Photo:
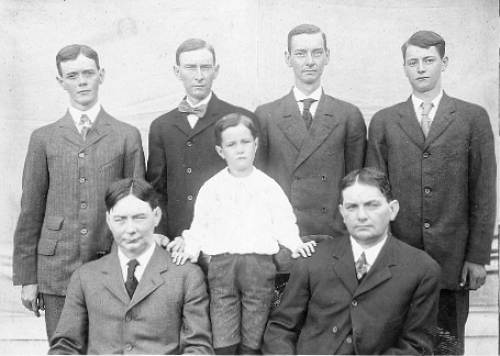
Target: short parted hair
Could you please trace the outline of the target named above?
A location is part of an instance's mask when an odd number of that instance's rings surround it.
[[[100,69],[99,59],[96,51],[90,47],[86,45],[77,44],[73,44],[64,47],[57,53],[56,58],[56,64],[59,75],[62,75],[61,62],[69,61],[70,60],[74,60],[81,54],[86,57],[92,59],[96,64],[97,69]]]
[[[445,57],[445,40],[438,34],[432,31],[424,30],[414,33],[401,47],[403,58],[405,61],[406,49],[411,45],[426,49],[435,46],[441,58]]]
[[[216,145],[221,147],[222,141],[222,132],[227,129],[231,127],[238,126],[236,125],[242,124],[247,127],[250,131],[254,139],[258,137],[258,132],[256,127],[252,119],[240,113],[231,113],[224,116],[217,121],[214,128],[215,137]]]
[[[201,49],[205,49],[209,50],[212,55],[213,59],[213,64],[216,65],[216,58],[215,51],[212,45],[208,43],[204,40],[196,38],[191,38],[186,40],[180,44],[176,51],[176,64],[180,66],[180,55],[184,52],[194,51]]]
[[[105,205],[108,212],[122,199],[130,195],[132,195],[141,200],[146,202],[154,209],[159,206],[159,196],[151,184],[140,178],[126,178],[112,183],[108,188],[105,195]]]
[[[323,40],[324,45],[324,49],[327,50],[328,49],[327,45],[327,41],[325,33],[317,26],[312,24],[302,24],[293,28],[288,34],[288,43],[287,41],[288,49],[289,54],[291,51],[291,46],[292,38],[297,35],[304,34],[310,34],[321,33]]]
[[[378,188],[384,196],[388,202],[392,201],[393,199],[391,188],[389,181],[387,177],[384,173],[377,169],[372,167],[367,167],[352,171],[343,178],[340,185],[341,195],[340,193],[341,203],[343,202],[343,191],[347,188],[357,183],[372,186]]]

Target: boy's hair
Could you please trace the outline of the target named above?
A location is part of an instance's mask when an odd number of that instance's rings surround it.
[[[327,50],[327,41],[325,33],[317,26],[312,24],[302,24],[293,28],[288,34],[287,48],[289,53],[291,52],[291,46],[292,38],[297,35],[304,34],[310,34],[321,33],[323,40],[324,49]]]
[[[195,38],[191,38],[186,40],[180,44],[176,51],[176,64],[180,66],[180,55],[184,52],[194,51],[201,49],[205,49],[209,50],[212,55],[213,59],[213,64],[216,65],[216,58],[215,51],[212,45],[201,39]]]
[[[377,169],[372,167],[367,167],[352,171],[342,179],[340,186],[341,195],[340,193],[341,203],[343,202],[343,191],[347,188],[357,183],[372,186],[378,188],[384,196],[388,202],[392,201],[393,199],[391,188],[389,181],[387,177],[384,173]]]
[[[159,206],[159,197],[154,188],[149,183],[142,179],[138,178],[126,178],[112,183],[108,188],[105,195],[105,205],[108,212],[122,199],[130,195],[132,195],[139,199],[148,203],[152,209],[154,209]]]
[[[250,131],[255,140],[258,136],[258,132],[256,127],[252,119],[242,114],[238,113],[231,113],[224,116],[217,121],[214,129],[216,145],[221,147],[222,139],[222,132],[228,128],[236,126],[242,124],[247,127]]]
[[[423,30],[415,33],[404,43],[401,47],[403,58],[405,61],[406,49],[411,45],[427,49],[433,46],[435,46],[442,60],[445,54],[445,40],[438,34],[432,31]]]
[[[100,69],[99,60],[97,52],[87,45],[73,44],[64,47],[57,53],[56,58],[56,64],[59,75],[62,75],[61,62],[63,62],[71,60],[75,60],[80,54],[86,57],[91,59],[95,62],[97,69]]]

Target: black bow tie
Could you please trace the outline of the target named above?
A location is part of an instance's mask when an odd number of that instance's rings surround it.
[[[178,107],[179,111],[184,113],[193,114],[200,118],[204,117],[205,113],[206,113],[207,105],[205,104],[196,107],[192,107],[187,101],[186,99],[183,99],[180,103]]]

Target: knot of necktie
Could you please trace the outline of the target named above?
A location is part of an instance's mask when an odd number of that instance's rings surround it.
[[[366,258],[365,253],[363,252],[358,259],[355,264],[356,272],[357,279],[360,280],[367,274],[368,270],[368,264]]]
[[[196,107],[192,107],[187,101],[188,100],[184,99],[179,103],[178,110],[181,112],[195,115],[199,118],[201,118],[205,115],[207,107],[207,105],[206,104],[200,105]]]
[[[136,289],[138,284],[138,280],[135,276],[135,272],[136,268],[139,264],[139,263],[136,259],[132,259],[127,263],[128,267],[127,272],[127,276],[125,284],[126,289],[128,294],[131,299]]]
[[[85,140],[89,130],[90,130],[91,126],[91,122],[89,118],[86,114],[82,114],[81,116],[78,124],[80,128],[80,132],[82,137],[83,137],[83,140]]]
[[[422,112],[421,121],[421,125],[424,136],[427,137],[428,134],[432,123],[429,114],[432,109],[434,105],[432,102],[422,102],[420,106],[421,106]]]
[[[310,108],[313,103],[317,101],[317,100],[309,98],[305,99],[299,101],[303,103],[303,108],[302,117],[305,123],[307,130],[309,130],[312,124],[312,113],[310,112]]]
[[[317,101],[316,99],[308,98],[300,101],[303,103],[303,110],[306,111],[306,110],[309,111],[312,104]]]

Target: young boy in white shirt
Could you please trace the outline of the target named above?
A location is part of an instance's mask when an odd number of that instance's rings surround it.
[[[271,178],[252,165],[258,145],[257,131],[251,119],[238,113],[223,116],[215,125],[216,151],[226,162],[228,166],[204,183],[199,192],[195,203],[194,216],[190,229],[183,232],[182,236],[168,246],[176,263],[181,265],[188,259],[196,263],[201,251],[211,259],[208,265],[208,281],[210,292],[210,312],[213,334],[213,345],[217,354],[260,354],[261,340],[268,317],[272,300],[276,270],[272,257],[280,250],[278,243],[290,249],[294,258],[310,256],[314,251],[315,242],[302,242],[293,209],[281,187]]]

